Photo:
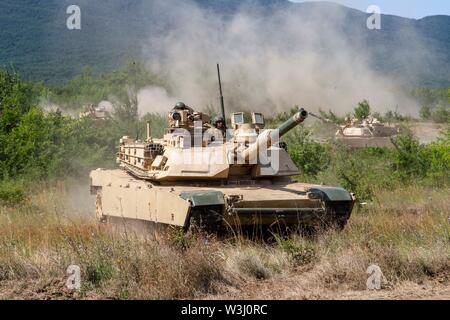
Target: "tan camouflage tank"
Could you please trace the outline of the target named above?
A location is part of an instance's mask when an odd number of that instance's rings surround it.
[[[377,119],[372,117],[368,117],[360,122],[356,119],[349,119],[346,124],[340,127],[336,134],[337,140],[342,142],[347,145],[354,148],[374,147],[393,148],[394,146],[391,139],[400,133],[399,127],[386,125],[382,123]]]
[[[85,107],[85,111],[81,113],[80,112],[79,118],[89,117],[95,120],[103,120],[107,119],[109,115],[104,106],[96,106],[91,104]]]
[[[155,139],[148,134],[147,140],[140,141],[127,137],[121,138],[117,161],[121,168],[114,170],[97,169],[91,172],[91,192],[97,196],[97,216],[102,222],[111,217],[133,219],[187,228],[193,223],[217,230],[229,227],[270,227],[274,229],[285,228],[295,229],[302,226],[344,226],[349,218],[354,204],[354,196],[342,188],[292,182],[290,177],[298,175],[299,171],[278,139],[306,119],[308,113],[302,109],[291,118],[275,130],[264,130],[264,116],[259,113],[251,113],[252,122],[245,122],[245,113],[234,113],[231,119],[233,134],[224,139],[220,136],[222,131],[213,127],[209,122],[209,116],[190,110],[176,107],[170,114],[170,126],[162,139]]]
[[[369,117],[360,121],[355,118],[345,118],[345,125],[338,125],[334,124],[338,129],[335,135],[335,140],[344,144],[351,148],[379,147],[380,148],[394,148],[394,145],[391,139],[398,135],[401,129],[397,126],[392,126],[381,123],[379,120],[373,117]],[[332,121],[316,115],[310,112],[310,115],[326,123],[333,123]]]
[[[293,230],[302,227],[344,227],[350,217],[355,201],[354,196],[342,188],[293,182],[290,178],[299,174],[298,169],[287,153],[285,145],[278,139],[307,119],[308,112],[302,109],[275,130],[264,130],[264,115],[256,112],[249,114],[241,112],[231,114],[231,128],[226,130],[224,118],[213,121],[206,114],[196,111],[182,103],[178,103],[168,115],[169,125],[164,136],[158,139],[151,136],[151,129],[148,123],[146,140],[139,141],[125,136],[120,141],[117,161],[121,169],[112,170],[98,169],[91,172],[91,191],[96,197],[97,216],[100,221],[119,219],[150,222],[155,225],[180,227],[187,229],[194,224],[211,231],[228,229]]]

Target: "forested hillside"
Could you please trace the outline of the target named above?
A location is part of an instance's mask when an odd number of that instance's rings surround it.
[[[163,5],[157,0],[148,1],[140,0],[99,0],[95,1],[79,0],[75,3],[82,8],[82,30],[69,31],[66,27],[66,8],[74,1],[62,0],[3,0],[0,5],[0,65],[5,66],[13,65],[25,78],[54,84],[67,80],[80,73],[84,67],[90,66],[94,73],[103,73],[113,70],[129,59],[144,60],[143,47],[149,48],[148,39],[156,35],[162,37],[174,28],[176,16],[172,15],[172,10],[184,5],[182,1],[172,1]],[[332,11],[343,17],[335,26],[349,41],[351,51],[364,52],[370,65],[377,71],[416,86],[446,87],[450,85],[450,16],[436,16],[415,20],[386,15],[382,17],[382,30],[374,32],[364,28],[368,14],[356,10],[328,3],[292,3],[285,0],[208,1],[197,0],[198,7],[223,17],[228,22],[238,12],[250,13],[255,16],[272,15],[278,12],[295,12],[298,16],[299,22],[310,16],[323,16],[326,20]],[[318,30],[307,30],[325,42],[332,41],[327,34],[320,34]],[[334,52],[330,52],[331,59]]]

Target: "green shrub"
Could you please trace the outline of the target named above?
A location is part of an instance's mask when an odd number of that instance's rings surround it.
[[[8,180],[0,181],[0,205],[13,206],[19,204],[24,201],[26,197],[26,193],[23,182],[21,181]]]
[[[425,120],[429,120],[431,117],[431,108],[428,106],[422,106],[419,113],[420,113],[420,115],[421,119]]]
[[[301,238],[297,239],[289,238],[284,238],[280,236],[275,236],[276,241],[279,247],[285,252],[290,255],[293,260],[294,264],[300,266],[309,264],[313,262],[317,259],[317,249],[315,244],[312,240],[308,240]]]
[[[433,111],[431,117],[434,122],[439,123],[450,123],[450,108],[443,105],[438,105]]]
[[[87,280],[95,286],[99,286],[112,278],[114,270],[111,264],[106,261],[98,261],[96,262],[91,264],[86,267],[86,272]]]
[[[335,169],[336,175],[342,187],[357,195],[358,200],[363,201],[371,200],[373,196],[373,187],[367,176],[369,169],[365,162],[360,161],[357,157],[348,156],[344,158],[341,154],[335,163]]]
[[[351,192],[355,193],[360,202],[372,200],[374,193],[377,189],[389,189],[393,187],[396,182],[392,179],[391,162],[391,156],[390,151],[380,148],[371,148],[356,150],[341,146],[337,146],[333,151],[332,161],[328,169],[320,175],[320,178],[326,178],[325,182],[334,184],[333,181]]]
[[[361,101],[363,102],[358,103],[358,105],[354,110],[354,115],[356,118],[361,120],[366,118],[371,115],[371,110],[369,102],[366,100]]]
[[[163,85],[163,81],[138,62],[130,61],[117,70],[99,77],[95,76],[91,68],[85,68],[80,74],[61,86],[52,88],[50,95],[50,101],[66,109],[79,109],[85,105],[90,104],[96,104],[104,100],[108,100],[112,98],[118,102],[118,106],[130,102],[130,96],[135,96],[136,90],[151,85]]]
[[[286,139],[288,143],[288,150],[291,157],[300,170],[302,174],[310,177],[314,177],[328,165],[330,159],[329,148],[314,141],[311,136],[311,132],[307,129],[303,127],[298,127],[289,134]]]
[[[450,130],[447,130],[446,134],[441,138],[437,141],[425,147],[424,154],[426,158],[428,163],[428,167],[427,176],[434,184],[441,185],[450,185],[450,178],[449,174],[450,170]]]
[[[396,148],[396,152],[394,154],[394,170],[397,176],[401,177],[403,179],[417,177],[424,177],[427,172],[429,164],[426,158],[425,151],[425,147],[419,143],[419,141],[415,138],[411,132],[406,131],[406,132],[396,138],[393,142]]]

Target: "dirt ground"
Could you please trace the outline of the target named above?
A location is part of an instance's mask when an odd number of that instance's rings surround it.
[[[275,278],[264,281],[255,281],[245,283],[241,288],[229,287],[220,288],[221,293],[219,294],[205,296],[204,299],[209,300],[450,300],[450,285],[438,282],[422,284],[422,285],[407,282],[392,288],[388,288],[377,291],[361,290],[334,290],[319,288],[309,288],[302,277],[296,277],[294,278]],[[65,286],[64,281],[55,279],[56,280],[29,282],[4,282],[0,288],[0,300],[11,299],[20,300],[81,299],[108,299],[108,296],[91,294],[82,297],[75,293],[70,292]]]
[[[433,142],[437,140],[445,126],[443,125],[432,123],[415,123],[412,125],[412,129],[414,133],[414,134],[419,140],[422,144],[428,144]]]
[[[295,276],[297,277],[281,278],[277,277],[262,282],[258,281],[245,284],[242,288],[230,290],[222,294],[207,297],[207,299],[241,299],[256,300],[265,299],[270,300],[274,299],[287,300],[450,300],[450,286],[448,282],[444,283],[439,282],[418,284],[410,282],[406,282],[395,286],[389,286],[378,291],[364,290],[352,290],[344,288],[340,289],[330,289],[314,287],[314,283],[307,279],[308,275]]]

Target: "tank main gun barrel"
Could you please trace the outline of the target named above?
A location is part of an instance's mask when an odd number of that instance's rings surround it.
[[[267,130],[261,133],[258,137],[256,141],[245,150],[244,149],[243,156],[247,162],[251,157],[255,158],[257,156],[258,150],[266,150],[269,148],[283,136],[296,127],[302,123],[308,116],[308,112],[302,108],[299,111],[286,121],[277,128],[272,130]]]
[[[308,112],[302,108],[299,111],[286,121],[282,124],[276,129],[274,130],[278,130],[279,137],[281,137],[300,124],[308,117]]]

